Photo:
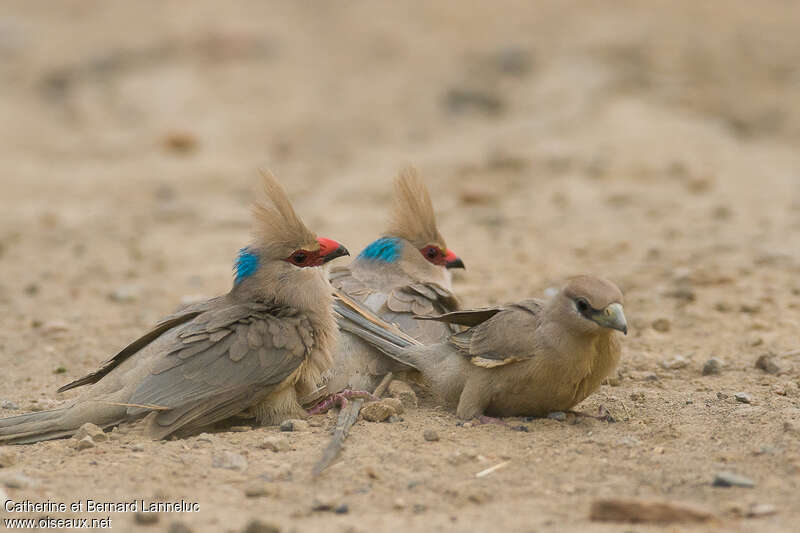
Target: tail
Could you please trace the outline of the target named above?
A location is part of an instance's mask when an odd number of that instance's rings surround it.
[[[24,414],[0,419],[0,445],[9,444],[27,444],[72,436],[85,423],[90,422],[104,428],[120,422],[124,419],[124,408],[109,405],[99,409],[88,409],[88,405],[81,403],[55,409]]]
[[[423,344],[404,333],[395,326],[386,322],[342,293],[337,291],[334,300],[334,310],[340,329],[353,334],[362,339],[392,359],[418,370],[423,370],[419,363],[418,351],[415,347],[423,346]]]

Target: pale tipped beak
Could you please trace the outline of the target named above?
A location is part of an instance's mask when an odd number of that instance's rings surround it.
[[[444,258],[445,262],[444,265],[447,269],[456,268],[460,268],[465,269],[465,266],[461,258],[458,257],[453,251],[448,249]]]
[[[320,252],[319,257],[323,259],[323,264],[339,257],[350,255],[348,250],[342,245],[335,240],[324,238],[317,238],[320,246]]]
[[[618,303],[612,303],[601,311],[594,314],[592,318],[597,324],[603,327],[620,331],[624,334],[627,335],[628,330],[627,323],[622,304]]]

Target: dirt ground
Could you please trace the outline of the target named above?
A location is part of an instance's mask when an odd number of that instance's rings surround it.
[[[1,450],[10,465],[0,469],[0,489],[16,501],[198,501],[199,513],[161,513],[156,524],[140,525],[132,513],[111,513],[113,529],[158,531],[239,532],[257,518],[286,532],[475,531],[798,531],[800,503],[800,4],[782,1],[446,2],[33,2],[7,1],[0,15],[0,340],[2,417],[56,405],[73,394],[55,395],[55,388],[87,372],[184,301],[221,294],[230,288],[232,259],[249,238],[249,203],[259,167],[271,169],[285,184],[298,210],[312,229],[359,250],[386,225],[392,177],[403,164],[415,164],[432,190],[442,233],[469,268],[454,281],[466,305],[477,306],[535,296],[574,273],[595,273],[615,280],[624,291],[630,327],[618,376],[577,408],[591,414],[604,405],[617,420],[511,420],[528,432],[496,426],[461,427],[454,415],[427,400],[394,423],[356,423],[341,460],[317,481],[309,474],[335,422],[329,415],[314,417],[310,431],[283,433],[272,427],[153,443],[125,433],[82,452],[67,440]],[[700,505],[719,517],[713,524],[662,526],[592,522],[590,503],[605,497],[643,498]],[[714,475],[727,471],[751,478],[756,487],[713,488]],[[225,451],[245,457],[238,470],[211,466]],[[273,452],[259,447],[266,437],[286,437],[292,450]],[[763,354],[774,354],[770,373],[754,365]],[[702,375],[708,359],[719,359],[719,374]],[[757,503],[775,513],[746,517]],[[55,517],[106,517],[85,513],[49,513]],[[475,473],[507,461],[504,467],[480,478]],[[438,443],[423,439],[426,428],[438,432]],[[315,510],[323,502],[340,511]]]

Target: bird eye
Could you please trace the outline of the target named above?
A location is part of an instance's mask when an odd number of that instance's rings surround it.
[[[438,250],[433,247],[430,247],[427,252],[426,254],[428,258],[433,259],[439,254]]]
[[[304,264],[306,261],[308,257],[306,253],[302,252],[295,252],[290,258],[293,263],[299,266]]]
[[[582,313],[588,311],[590,307],[588,303],[585,299],[581,298],[576,301],[576,303],[577,309]]]

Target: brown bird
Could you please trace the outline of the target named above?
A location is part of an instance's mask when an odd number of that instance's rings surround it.
[[[250,409],[263,424],[277,423],[286,418],[306,415],[296,398],[318,387],[323,374],[331,365],[331,354],[338,336],[332,309],[331,287],[324,269],[318,267],[348,251],[334,240],[318,238],[301,222],[277,180],[264,174],[264,188],[269,204],[256,204],[254,211],[256,237],[253,243],[241,250],[236,262],[234,287],[226,295],[190,306],[162,320],[154,328],[119,352],[98,370],[61,388],[58,392],[93,383],[85,393],[62,408],[0,419],[0,443],[27,443],[73,435],[84,422],[107,427],[148,417],[147,430],[153,438],[162,438],[177,431],[192,431]]]
[[[448,323],[415,320],[416,317],[435,315],[459,309],[459,302],[452,290],[449,268],[464,268],[464,263],[453,251],[449,250],[437,227],[433,206],[427,188],[414,169],[407,168],[395,179],[390,224],[382,236],[368,245],[348,266],[331,269],[331,282],[334,287],[378,315],[382,320],[396,325],[405,333],[425,344],[441,342],[460,329]],[[324,390],[320,390],[316,398],[348,389],[373,390],[383,375],[390,371],[396,372],[411,370],[406,366],[387,358],[355,336],[345,333],[341,337]]]
[[[464,420],[484,415],[497,416],[542,416],[550,412],[568,410],[594,392],[617,365],[620,359],[621,347],[616,331],[627,334],[627,325],[623,309],[623,294],[612,282],[592,276],[572,277],[550,301],[533,299],[491,308],[458,311],[431,318],[437,321],[468,326],[466,330],[450,337],[446,342],[425,346],[408,337],[345,297],[338,299],[335,305],[341,330],[353,333],[394,359],[419,370],[434,392]]]

